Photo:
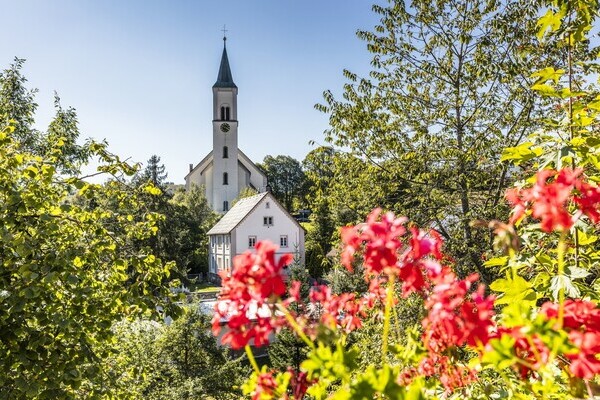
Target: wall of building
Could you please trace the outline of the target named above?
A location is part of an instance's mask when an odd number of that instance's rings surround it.
[[[236,229],[235,248],[236,254],[240,254],[247,250],[253,250],[248,246],[249,236],[256,236],[256,241],[268,240],[280,247],[280,242],[281,236],[287,236],[287,247],[280,248],[277,252],[278,256],[288,253],[293,253],[298,252],[302,264],[304,264],[304,230],[296,224],[294,219],[289,217],[277,203],[267,195],[248,216],[240,223]],[[264,225],[264,217],[273,217],[273,225]]]

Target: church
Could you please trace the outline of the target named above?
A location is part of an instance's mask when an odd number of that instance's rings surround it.
[[[244,188],[248,187],[260,192],[265,192],[267,188],[267,178],[261,170],[238,148],[237,87],[233,80],[226,48],[226,37],[223,37],[224,45],[217,80],[212,88],[213,94],[213,148],[197,165],[190,164],[188,173],[185,178],[187,190],[194,184],[205,188],[206,199],[214,211],[225,214],[230,208],[233,201]]]

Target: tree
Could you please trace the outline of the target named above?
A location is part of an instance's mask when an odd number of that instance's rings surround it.
[[[152,155],[148,160],[146,166],[142,172],[138,174],[135,178],[135,182],[140,183],[144,183],[148,181],[152,182],[155,186],[160,188],[164,191],[165,187],[164,184],[166,179],[168,175],[165,171],[166,169],[164,165],[160,163],[161,159],[158,155]]]
[[[199,304],[186,307],[185,313],[176,321],[167,326],[163,323],[141,320],[120,322],[115,328],[118,341],[118,352],[105,362],[114,367],[110,374],[115,377],[118,392],[129,398],[138,398],[162,400],[196,399],[205,398],[219,400],[240,398],[241,392],[239,388],[244,380],[249,374],[248,368],[243,365],[240,358],[234,360],[230,357],[226,348],[218,347],[216,339],[212,336],[209,318],[198,310]]]
[[[373,54],[373,70],[368,78],[360,78],[347,70],[343,72],[350,82],[344,86],[343,100],[337,100],[329,90],[324,93],[325,104],[317,105],[317,109],[330,114],[330,128],[326,132],[326,139],[330,144],[349,150],[350,157],[339,159],[341,171],[352,171],[360,163],[368,167],[370,178],[388,182],[385,192],[371,191],[372,183],[364,179],[354,180],[352,172],[343,181],[351,186],[343,193],[358,192],[372,197],[371,206],[378,204],[408,216],[422,226],[434,226],[445,238],[451,254],[459,260],[464,272],[474,268],[487,277],[480,256],[483,251],[491,249],[491,236],[470,226],[469,222],[475,218],[500,219],[508,212],[502,201],[502,193],[512,179],[507,166],[499,162],[501,150],[506,145],[515,145],[536,128],[542,109],[528,88],[533,81],[528,77],[540,64],[541,58],[556,57],[556,52],[541,53],[548,49],[534,42],[536,7],[519,1],[498,2],[474,1],[455,2],[450,0],[435,2],[415,0],[409,6],[399,1],[391,1],[385,6],[373,6],[374,11],[381,16],[381,22],[373,32],[359,31],[358,36],[367,42],[367,47]],[[363,197],[351,206],[364,216]]]
[[[89,157],[89,153],[85,147],[77,144],[77,140],[80,134],[76,112],[73,107],[63,108],[58,95],[55,91],[54,99],[54,103],[56,111],[55,117],[51,122],[43,139],[41,144],[44,154],[51,150],[53,143],[62,142],[61,159],[57,160],[59,171],[67,173],[77,173],[81,164],[87,162]]]
[[[15,57],[14,62],[9,68],[4,70],[0,75],[0,114],[3,118],[3,126],[6,126],[10,121],[14,121],[14,131],[13,135],[14,139],[22,145],[25,150],[39,153],[39,146],[40,134],[37,130],[33,128],[35,112],[38,106],[34,100],[37,89],[30,90],[25,87],[27,80],[21,73],[22,68],[25,60],[21,59]]]
[[[121,190],[119,186],[88,183],[79,176],[60,176],[56,168],[64,158],[63,142],[59,140],[48,149],[46,159],[24,151],[19,138],[13,138],[14,127],[8,126],[0,131],[0,293],[2,304],[0,317],[0,398],[71,398],[92,397],[105,393],[108,387],[107,374],[101,360],[108,356],[114,335],[111,326],[115,321],[142,316],[159,317],[160,308],[173,317],[179,313],[166,282],[174,265],[162,263],[145,248],[134,249],[130,244],[137,240],[145,240],[156,232],[157,215],[148,211],[142,220],[135,221],[128,211],[140,207],[140,192],[154,193],[154,187],[146,186],[133,193]],[[86,145],[86,152],[100,159],[99,170],[113,175],[132,174],[135,170],[108,152],[105,144],[91,142]],[[75,198],[113,198],[118,206],[113,210],[88,203],[80,205]],[[86,395],[77,392],[82,385],[86,387]]]
[[[163,247],[166,251],[166,259],[175,261],[181,270],[190,273],[199,273],[206,274],[208,270],[208,237],[206,233],[217,222],[217,215],[209,205],[203,188],[193,184],[188,190],[177,191],[169,202],[163,227],[164,231],[163,237],[166,241]]]
[[[259,166],[267,176],[273,195],[277,198],[288,211],[292,211],[294,207],[294,201],[300,201],[302,198],[302,190],[304,186],[305,177],[299,162],[292,157],[280,155],[275,157],[267,155]]]

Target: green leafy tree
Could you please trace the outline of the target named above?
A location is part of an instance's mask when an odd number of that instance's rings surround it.
[[[348,150],[349,156],[338,158],[339,183],[348,186],[338,197],[345,198],[346,206],[362,218],[372,206],[379,205],[405,215],[420,225],[435,227],[445,238],[451,254],[458,259],[463,273],[477,269],[487,280],[491,279],[482,265],[481,254],[491,248],[491,234],[468,225],[474,218],[501,219],[508,213],[502,202],[502,192],[511,182],[508,166],[499,162],[499,154],[506,145],[515,145],[538,126],[537,119],[544,110],[528,88],[532,82],[529,77],[548,57],[560,57],[560,51],[550,51],[534,41],[536,5],[518,1],[497,2],[479,1],[413,1],[409,4],[390,0],[387,5],[374,5],[373,10],[381,16],[381,23],[372,31],[359,31],[358,36],[367,42],[367,47],[373,56],[370,78],[361,78],[349,71],[343,71],[349,82],[344,87],[343,100],[338,100],[330,91],[324,92],[325,104],[317,105],[317,109],[330,114],[330,128],[326,132],[326,140],[333,145]],[[383,191],[373,187],[375,181],[385,183]]]
[[[168,326],[148,321],[121,322],[116,328],[119,351],[106,362],[114,366],[112,373],[118,380],[119,393],[130,398],[140,398],[156,400],[203,399],[223,400],[230,399],[239,399],[241,395],[240,386],[249,374],[248,368],[243,365],[240,359],[232,359],[227,349],[218,346],[216,340],[212,335],[209,318],[197,310],[198,305],[188,307],[183,316]]]
[[[289,156],[280,155],[275,157],[267,155],[259,166],[267,176],[269,185],[273,194],[282,204],[288,211],[292,211],[295,205],[295,201],[299,202],[303,197],[303,190],[305,183],[305,177],[300,162]]]
[[[24,59],[15,58],[14,63],[0,73],[0,114],[1,115],[5,126],[10,121],[14,121],[14,129],[13,138],[23,146],[24,150],[35,152],[39,154],[40,146],[40,132],[36,130],[33,126],[35,118],[35,112],[38,106],[35,102],[36,89],[30,90],[26,88],[27,79],[20,73],[25,61]]]
[[[206,233],[216,223],[218,216],[209,205],[203,188],[193,184],[188,190],[177,191],[169,202],[168,212],[165,219],[164,227],[169,233],[167,242],[164,247],[167,251],[167,259],[175,260],[182,270],[191,273],[199,273],[206,274],[208,270],[208,237]]]
[[[0,290],[1,307],[0,318],[0,398],[91,398],[107,394],[110,387],[102,360],[109,355],[114,336],[111,326],[115,321],[142,316],[158,316],[160,309],[175,317],[178,309],[171,301],[171,292],[165,283],[174,265],[162,263],[145,248],[136,249],[130,246],[133,241],[146,239],[155,233],[158,215],[148,212],[142,220],[135,220],[128,211],[139,207],[142,192],[154,193],[154,187],[146,186],[133,193],[120,190],[119,186],[88,183],[76,176],[60,176],[56,168],[64,158],[63,141],[59,140],[48,150],[45,159],[25,151],[17,138],[13,138],[14,127],[8,126],[0,132]],[[89,142],[85,150],[100,160],[99,170],[113,175],[134,173],[134,169],[108,152],[105,144]],[[115,199],[118,207],[111,209],[79,204],[73,200],[78,197],[89,199],[100,197]]]
[[[59,96],[55,93],[54,98],[54,102],[56,113],[47,130],[42,143],[44,153],[50,151],[54,142],[62,141],[62,159],[57,160],[59,171],[67,173],[77,173],[81,165],[89,160],[89,152],[86,147],[76,144],[80,134],[76,111],[73,107],[63,108],[61,104]]]

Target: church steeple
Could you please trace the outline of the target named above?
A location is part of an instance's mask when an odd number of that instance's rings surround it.
[[[216,83],[213,86],[213,88],[238,88],[233,81],[232,75],[228,59],[226,48],[226,42],[227,38],[224,36],[224,46],[220,66]]]

